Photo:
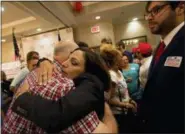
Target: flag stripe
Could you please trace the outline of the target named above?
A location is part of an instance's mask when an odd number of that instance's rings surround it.
[[[61,41],[60,33],[58,29],[58,41]]]
[[[13,39],[13,43],[15,56],[15,60],[19,59],[20,57],[19,51],[19,47],[18,47],[16,38],[14,32],[12,33]]]

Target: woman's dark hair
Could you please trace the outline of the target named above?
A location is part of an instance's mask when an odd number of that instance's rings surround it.
[[[172,10],[175,10],[178,5],[182,2],[184,1],[162,1],[167,3],[171,6]],[[146,7],[146,9],[144,10],[148,11],[148,7],[149,7],[152,1],[148,1]]]
[[[77,41],[77,45],[81,48],[81,47],[85,47],[88,48],[88,44],[84,42],[80,42],[82,41],[78,42]]]
[[[78,50],[80,50],[84,52],[85,64],[85,72],[88,73],[95,75],[95,76],[101,80],[104,85],[104,89],[105,91],[110,89],[110,85],[111,81],[110,76],[107,69],[104,61],[99,54],[96,53],[92,51],[88,48],[85,48],[81,47],[83,48],[78,48],[73,51],[72,53]]]

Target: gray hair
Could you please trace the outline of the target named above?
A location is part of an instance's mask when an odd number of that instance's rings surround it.
[[[77,48],[78,48],[78,46],[74,41],[66,40],[62,40],[64,41],[59,41],[61,42],[57,43],[54,49],[54,56],[56,56],[62,53],[65,54],[67,54],[68,52],[68,54]]]

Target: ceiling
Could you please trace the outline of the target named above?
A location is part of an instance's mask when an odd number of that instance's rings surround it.
[[[82,2],[83,10],[79,13],[75,12],[73,9],[75,2],[71,2],[53,1],[54,2],[39,1],[27,2],[22,1],[18,2],[2,2],[2,7],[4,7],[4,12],[1,11],[2,17],[2,39],[4,39],[8,42],[12,41],[12,28],[15,28],[16,37],[18,38],[35,34],[53,29],[64,27],[77,27],[78,25],[82,25],[87,23],[91,23],[102,20],[112,20],[113,24],[124,23],[125,21],[129,21],[135,17],[140,18],[138,19],[143,19],[144,9],[146,2]],[[95,19],[96,16],[101,16],[100,20]],[[43,31],[37,31],[36,28],[41,28]]]

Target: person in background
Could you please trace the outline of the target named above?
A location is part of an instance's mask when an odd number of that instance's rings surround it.
[[[148,22],[150,31],[154,34],[157,34],[161,36],[161,41],[156,50],[153,57],[150,67],[149,71],[148,80],[145,86],[141,105],[140,114],[143,121],[143,126],[144,132],[153,133],[184,133],[184,67],[184,56],[185,32],[184,34],[185,28],[184,24],[185,16],[185,5],[184,1],[148,1],[146,7],[146,11],[145,18]]]
[[[9,86],[10,88],[10,83],[7,79],[6,75],[4,71],[1,71],[1,113],[2,121],[3,121],[7,111],[12,99],[13,93],[12,91],[11,93]]]
[[[4,71],[1,71],[1,87],[2,91],[8,95],[10,97],[14,96],[13,95],[13,93],[14,92],[10,91],[10,87],[11,81],[6,79],[8,78],[7,77]]]
[[[16,129],[12,126],[6,127],[13,122],[17,122],[11,119],[17,119],[20,123],[20,119],[21,120],[30,124],[29,120],[33,121],[31,126],[34,125],[33,122],[42,128],[37,127],[33,130],[26,127],[26,132],[41,132],[45,131],[54,133],[58,132],[62,130],[63,133],[92,133],[96,128],[102,132],[106,131],[105,126],[103,130],[98,124],[103,124],[99,121],[95,112],[92,111],[96,109],[100,119],[101,117],[102,119],[104,106],[103,91],[98,88],[107,88],[102,85],[107,85],[108,85],[108,81],[103,84],[93,75],[81,74],[83,70],[87,73],[88,72],[93,72],[91,68],[96,68],[96,71],[101,68],[98,68],[98,64],[103,65],[94,54],[95,53],[91,52],[82,51],[86,48],[79,48],[74,51],[73,50],[78,47],[76,43],[69,41],[62,41],[57,44],[54,52],[55,56],[54,57],[55,61],[54,63],[57,67],[58,71],[53,73],[51,80],[44,86],[36,86],[36,76],[37,71],[35,70],[29,74],[25,81],[27,80],[30,87],[30,92],[34,92],[33,96],[30,96],[29,93],[25,93],[19,97],[15,100],[15,102],[10,110],[11,112],[13,108],[13,112],[9,115],[18,117],[14,118],[7,119],[7,121],[3,128],[3,132],[14,130]],[[109,129],[113,127],[116,127],[114,119],[110,112],[107,112],[103,120],[107,126],[108,124]],[[70,80],[65,77],[73,78],[75,83],[76,89],[72,88],[73,85]],[[45,98],[52,99],[57,101],[50,101],[42,98],[38,96],[34,96],[35,93],[40,95]],[[15,125],[19,125],[16,130],[20,132],[20,128],[24,127],[23,124],[19,123],[18,124],[14,123]],[[29,116],[25,115],[25,113],[21,113],[17,107],[21,108],[22,110],[26,110]],[[106,80],[105,71],[101,73],[97,73],[104,77],[100,80]],[[28,87],[24,88],[23,89],[24,92],[28,91]],[[22,93],[20,88],[17,93],[18,95]],[[116,132],[115,128],[112,131],[107,132]],[[96,62],[95,63],[91,65],[92,62]],[[64,66],[61,68],[61,64]],[[60,109],[66,109],[61,111]],[[103,107],[98,107],[101,105]],[[98,72],[94,72],[95,74]],[[40,129],[43,128],[44,130]]]
[[[21,83],[30,71],[31,71],[35,68],[36,68],[39,58],[39,53],[35,51],[31,51],[27,53],[27,66],[20,71],[14,78],[10,86],[10,90],[15,93],[16,91],[16,89]]]
[[[136,49],[138,57],[141,62],[140,70],[139,73],[140,87],[142,91],[144,90],[147,80],[148,76],[148,72],[152,58],[153,57],[152,54],[152,48],[150,44],[148,43],[140,42],[142,43],[139,43],[137,48],[133,48]]]
[[[133,63],[138,64],[140,67],[140,61],[138,57],[138,54],[136,53],[138,53],[136,48],[132,48],[132,53],[133,59]]]
[[[129,59],[127,55],[123,55],[122,60],[121,58],[120,66],[122,73],[122,74],[125,79],[127,83],[129,94],[131,98],[137,102],[137,100],[139,100],[141,96],[140,97],[139,84],[139,65],[134,63],[129,63]]]
[[[81,42],[77,42],[77,44],[80,48],[83,47],[88,48],[88,44],[84,42],[80,41]]]
[[[131,101],[128,93],[127,86],[126,82],[121,72],[119,71],[118,64],[121,59],[121,54],[117,49],[112,46],[107,45],[102,48],[101,49],[100,54],[104,60],[109,70],[109,72],[111,77],[112,85],[110,90],[109,88],[110,93],[110,97],[109,102],[111,105],[112,110],[118,123],[119,127],[119,133],[126,132],[125,130],[127,125],[125,124],[124,111],[125,110],[128,108],[135,110],[135,105],[131,103],[133,101]]]
[[[111,38],[103,38],[101,41],[101,45],[104,44],[111,44],[112,46],[112,42]]]
[[[133,61],[132,53],[128,51],[125,49],[125,45],[121,39],[120,41],[116,43],[116,48],[120,51],[122,52],[120,53],[127,55],[129,58],[129,63],[132,63]]]

